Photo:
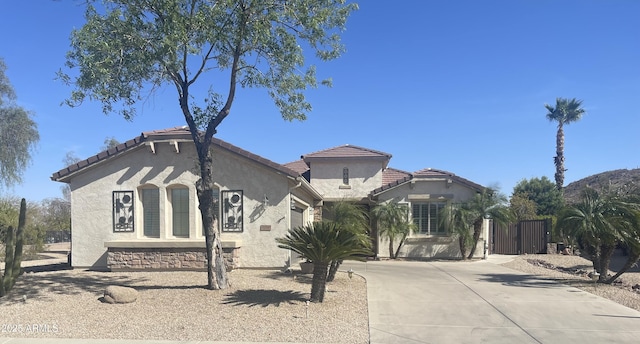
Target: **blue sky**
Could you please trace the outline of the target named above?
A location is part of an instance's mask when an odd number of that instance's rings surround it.
[[[521,179],[546,176],[553,181],[556,125],[546,120],[544,103],[554,104],[556,97],[582,98],[587,113],[582,120],[565,127],[566,184],[606,170],[640,167],[640,110],[636,103],[640,95],[640,0],[601,0],[408,1],[359,1],[360,9],[351,16],[343,40],[348,51],[339,59],[318,66],[319,77],[333,77],[334,88],[319,88],[306,93],[314,108],[305,122],[285,122],[264,90],[239,89],[231,115],[220,125],[217,137],[281,164],[298,159],[303,154],[345,144],[363,146],[392,154],[391,167],[411,172],[429,167],[446,170],[486,186],[497,185],[508,195]],[[34,200],[61,196],[60,184],[49,180],[52,173],[64,167],[62,160],[69,150],[84,159],[97,153],[108,136],[123,142],[146,131],[184,125],[174,89],[167,88],[139,106],[139,115],[131,123],[114,114],[105,117],[98,104],[88,102],[75,109],[59,105],[72,91],[54,78],[56,71],[64,65],[71,30],[84,24],[81,1],[6,1],[0,4],[0,55],[8,66],[7,74],[17,93],[18,104],[34,112],[41,138],[22,185],[0,192]]]

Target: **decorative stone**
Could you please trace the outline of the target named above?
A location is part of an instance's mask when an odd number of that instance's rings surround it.
[[[129,287],[117,286],[108,286],[104,293],[104,301],[111,304],[122,303],[131,303],[136,301],[138,293],[135,289]]]

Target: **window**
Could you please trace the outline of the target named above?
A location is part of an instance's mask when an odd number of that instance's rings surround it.
[[[243,232],[243,191],[241,190],[222,191],[223,212],[222,217],[222,232]]]
[[[413,203],[412,208],[412,213],[413,221],[419,233],[431,235],[444,235],[445,233],[444,226],[442,225],[440,220],[446,203],[436,202],[431,202],[427,203]]]
[[[112,195],[113,209],[113,232],[134,232],[134,206],[133,191],[113,191]]]
[[[159,190],[156,188],[145,188],[141,190],[143,214],[143,232],[146,237],[160,237],[160,225],[159,202]]]
[[[343,170],[343,184],[345,185],[349,185],[349,169],[346,167],[344,167]]]
[[[172,227],[173,235],[177,237],[189,237],[189,189],[182,187],[170,189],[171,204],[172,210]]]

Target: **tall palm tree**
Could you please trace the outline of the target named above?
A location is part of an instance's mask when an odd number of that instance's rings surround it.
[[[546,118],[557,123],[556,150],[556,155],[554,158],[554,163],[556,168],[555,179],[557,189],[562,190],[564,182],[564,174],[565,170],[564,163],[564,135],[563,126],[580,120],[585,111],[582,107],[582,101],[575,98],[570,99],[564,98],[557,98],[555,107],[547,104],[544,105],[548,112]]]
[[[359,237],[365,247],[371,247],[371,239],[369,235],[369,218],[367,210],[361,205],[345,200],[333,203],[328,206],[324,215],[329,220],[334,222],[343,229],[352,232]],[[344,260],[333,260],[330,265],[327,278],[327,282],[333,281],[338,269]]]
[[[639,216],[637,204],[625,202],[619,198],[608,195],[602,196],[595,189],[588,188],[583,191],[581,201],[573,206],[567,207],[560,212],[557,225],[567,232],[571,236],[575,238],[580,246],[589,256],[595,269],[600,274],[599,282],[611,283],[619,275],[612,279],[607,279],[611,257],[618,244],[625,244],[632,249],[633,255],[638,254],[638,232]]]
[[[507,197],[496,190],[490,188],[486,188],[482,192],[475,194],[473,198],[467,202],[464,206],[472,225],[473,231],[471,247],[470,252],[467,258],[472,259],[475,253],[480,236],[482,232],[482,227],[485,219],[491,219],[496,223],[502,225],[508,225],[513,219],[512,214],[507,205]]]
[[[398,201],[389,201],[384,203],[380,204],[373,208],[372,213],[375,218],[378,222],[380,235],[386,236],[389,242],[389,257],[393,259],[397,258],[397,256],[406,238],[414,226],[408,219],[408,206],[397,202]],[[395,247],[394,242],[396,238],[401,238],[400,239],[397,249],[394,250]]]
[[[304,226],[295,228],[288,231],[285,237],[277,238],[278,247],[291,250],[305,257],[314,263],[314,268],[310,301],[315,302],[323,302],[326,286],[327,273],[329,264],[334,260],[358,260],[363,261],[365,256],[371,254],[370,249],[364,246],[361,239],[351,231],[343,229],[333,222],[315,222]]]

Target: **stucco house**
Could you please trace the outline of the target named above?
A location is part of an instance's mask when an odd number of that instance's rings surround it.
[[[482,190],[482,186],[444,171],[427,169],[411,173],[388,167],[391,154],[355,146],[345,145],[301,156],[300,160],[285,164],[279,164],[214,138],[213,149],[216,209],[223,247],[229,268],[265,268],[282,267],[297,263],[296,257],[276,245],[275,238],[284,236],[288,229],[322,218],[322,207],[339,200],[356,201],[368,207],[394,199],[410,206],[412,219],[419,229],[410,236],[400,255],[407,257],[454,257],[460,254],[455,243],[437,224],[440,210],[448,202],[461,202]],[[72,238],[71,263],[73,267],[116,270],[131,269],[203,269],[205,265],[205,245],[195,186],[198,179],[197,156],[187,127],[151,131],[54,173],[51,180],[69,184],[71,193]],[[372,234],[380,247],[385,244],[383,238],[377,238],[375,227]],[[385,257],[386,250],[376,248],[378,257]]]

